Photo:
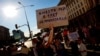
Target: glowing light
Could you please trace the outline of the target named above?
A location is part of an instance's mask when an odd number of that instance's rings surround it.
[[[30,41],[27,41],[24,43],[28,48],[32,47],[32,41],[28,40]]]
[[[15,17],[16,16],[18,11],[17,11],[15,6],[9,5],[10,6],[6,6],[3,8],[3,12],[5,16],[10,17]]]

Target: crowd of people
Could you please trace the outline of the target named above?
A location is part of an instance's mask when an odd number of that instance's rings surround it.
[[[90,44],[94,46],[97,45],[99,45],[100,42],[98,40],[100,36],[99,31],[100,33],[100,29],[99,29],[94,26],[87,26],[89,27],[83,26],[85,27],[75,28],[74,29],[65,27],[63,28],[55,28],[54,27],[53,32],[50,28],[49,31],[43,31],[39,34],[41,35],[38,35],[36,39],[33,40],[36,42],[32,42],[36,44],[35,48],[38,56],[55,56],[53,55],[58,56],[71,56],[69,55],[76,56],[87,56],[87,45]],[[71,51],[71,53],[69,53],[68,48],[72,48],[70,49]]]
[[[100,41],[98,41],[99,38],[97,37],[100,37],[100,33],[99,35],[100,29],[98,30],[97,28],[89,26],[90,27],[86,27],[74,28],[75,29],[65,27],[63,28],[58,28],[60,29],[55,28],[52,26],[51,25],[48,31],[41,31],[40,34],[39,33],[36,37],[38,38],[34,38],[32,41],[33,46],[30,48],[28,48],[22,43],[21,47],[20,45],[21,49],[19,51],[18,47],[20,46],[12,45],[6,48],[3,48],[3,50],[0,50],[0,56],[87,56],[87,46],[85,45],[90,44],[95,45],[95,44],[99,45]],[[70,52],[69,50],[68,48],[70,48]]]

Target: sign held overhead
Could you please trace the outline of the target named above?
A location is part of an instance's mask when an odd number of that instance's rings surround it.
[[[49,26],[49,24],[53,24],[54,27],[61,26],[68,25],[68,19],[67,14],[67,10],[65,5],[61,5],[61,6],[52,7],[43,9],[36,10],[37,20],[37,24],[38,28],[48,28]]]

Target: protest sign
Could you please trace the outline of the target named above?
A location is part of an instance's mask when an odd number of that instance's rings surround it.
[[[48,28],[49,26],[49,24],[53,24],[54,27],[59,26],[69,25],[68,24],[68,19],[67,14],[67,10],[65,5],[61,5],[61,6],[52,7],[43,9],[40,9],[36,10],[37,20],[37,24],[38,28]]]
[[[71,41],[78,40],[79,36],[78,32],[73,32],[69,33],[68,37],[69,37]]]

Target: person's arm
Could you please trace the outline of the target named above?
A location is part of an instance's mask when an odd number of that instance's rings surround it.
[[[48,41],[46,45],[46,47],[49,47],[52,42],[53,38],[53,32],[54,30],[52,24],[50,27],[50,32]]]

